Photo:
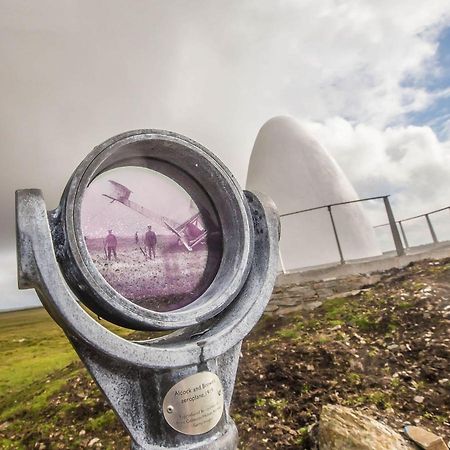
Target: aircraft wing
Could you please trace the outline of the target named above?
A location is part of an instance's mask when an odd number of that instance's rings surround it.
[[[110,189],[108,193],[102,193],[103,196],[112,200],[112,202],[116,201],[120,203],[145,217],[149,218],[153,222],[163,225],[167,222],[167,223],[171,223],[172,228],[178,225],[169,219],[162,216],[152,211],[133,201],[129,198],[132,191],[125,186],[113,180],[108,180],[110,184]]]
[[[187,220],[180,225],[176,227],[179,230],[184,229],[188,224],[196,222],[201,216],[200,212],[198,212],[195,214]]]
[[[159,215],[137,203],[133,201],[129,198],[132,191],[125,186],[113,180],[108,180],[110,184],[110,191],[101,195],[120,203],[138,213],[148,218],[153,222],[162,224],[178,237],[180,241],[187,250],[191,252],[195,246],[205,238],[207,234],[207,231],[203,229],[203,225],[199,226],[198,221],[201,220],[201,215],[199,211],[179,226],[174,221]],[[186,228],[192,223],[198,230],[198,235],[191,242],[185,232]]]
[[[107,180],[110,184],[110,197],[112,197],[119,201],[122,200],[129,199],[130,195],[132,191],[123,185],[113,180]]]
[[[181,242],[185,247],[188,251],[192,251],[192,247],[190,246],[188,240],[187,242],[186,236],[181,233],[178,229],[173,227],[165,221],[164,222],[164,223],[168,229],[178,236]]]

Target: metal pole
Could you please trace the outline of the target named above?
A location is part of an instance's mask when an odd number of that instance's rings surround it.
[[[279,246],[279,259],[283,274],[286,274],[286,270],[284,264],[281,251],[281,246]]]
[[[339,252],[340,258],[340,263],[342,264],[346,263],[345,262],[342,251],[338,235],[333,216],[331,208],[331,205],[327,206],[331,221],[335,237],[337,246]]]
[[[385,206],[390,227],[396,249],[397,255],[401,256],[405,255],[405,251],[403,247],[399,232],[396,223],[392,209],[389,200],[388,196],[383,197]]]
[[[404,244],[405,244],[405,248],[409,248],[409,244],[407,240],[406,236],[402,223],[402,221],[398,221],[403,238]]]
[[[439,242],[438,240],[435,232],[428,214],[425,214],[425,218],[426,218],[429,229],[432,237],[433,243],[435,243],[435,244]]]

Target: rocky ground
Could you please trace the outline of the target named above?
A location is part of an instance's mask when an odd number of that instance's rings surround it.
[[[450,301],[450,260],[417,262],[404,269],[394,269],[382,274],[380,281],[348,297],[343,296],[325,301],[319,308],[296,317],[268,318],[244,345],[235,396],[234,416],[239,425],[242,449],[311,449],[314,445],[308,431],[318,421],[323,404],[339,404],[366,410],[367,414],[380,419],[399,431],[406,423],[419,424],[444,437],[447,442],[450,438],[450,337],[449,333]]]
[[[382,421],[400,431],[405,423],[418,424],[445,438],[447,443],[450,439],[449,325],[450,307],[450,259],[438,261],[425,261],[383,273],[379,281],[349,295],[343,293],[328,300],[315,310],[278,317],[267,315],[244,343],[233,403],[232,414],[239,428],[241,449],[313,449],[316,445],[312,429],[319,419],[323,404],[338,404],[352,407]],[[129,446],[129,440],[92,381],[79,363],[74,363],[64,369],[55,372],[22,394],[20,406],[10,407],[0,423],[0,447],[15,449],[76,449],[93,448],[124,449]]]

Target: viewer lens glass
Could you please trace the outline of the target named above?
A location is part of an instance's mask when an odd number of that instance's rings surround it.
[[[96,268],[111,287],[130,301],[144,308],[156,311],[168,311],[178,309],[196,300],[211,284],[218,270],[222,255],[222,238],[219,221],[205,194],[189,193],[172,179],[156,171],[147,168],[126,166],[106,171],[95,178],[86,190],[81,206],[81,220],[82,230],[87,249]]]

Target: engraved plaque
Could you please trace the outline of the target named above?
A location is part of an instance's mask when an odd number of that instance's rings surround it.
[[[182,380],[173,386],[167,393],[163,402],[163,410],[164,416],[169,425],[176,430],[184,434],[191,435],[198,435],[206,433],[216,426],[222,417],[224,405],[222,384],[219,378],[214,374],[206,371],[197,373]]]

